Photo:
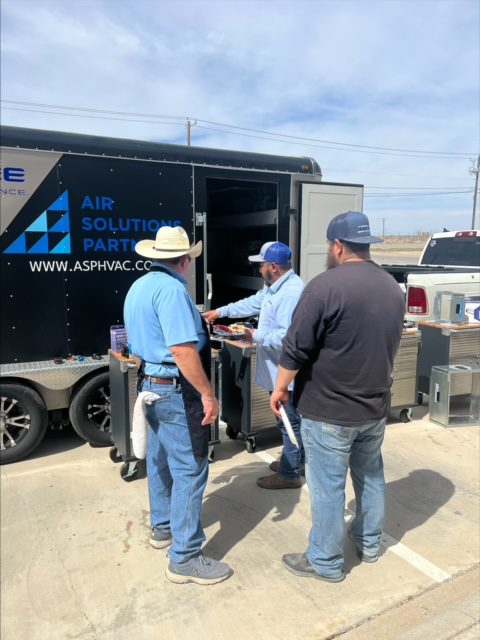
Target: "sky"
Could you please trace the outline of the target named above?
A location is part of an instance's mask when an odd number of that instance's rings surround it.
[[[480,2],[476,0],[251,0],[1,0],[1,120],[3,124],[181,144],[186,144],[186,119],[196,122],[191,131],[192,145],[316,158],[326,181],[365,184],[364,209],[375,233],[407,234],[471,228],[475,176],[469,172],[480,152]],[[480,227],[479,201],[475,226]]]

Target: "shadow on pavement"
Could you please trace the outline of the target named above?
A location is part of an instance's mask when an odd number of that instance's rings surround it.
[[[428,520],[443,506],[451,499],[455,492],[455,485],[446,477],[431,469],[418,469],[411,472],[405,477],[387,484],[386,489],[386,516],[384,530],[398,540],[401,540],[405,533],[422,525]],[[352,511],[355,508],[353,502]]]
[[[256,479],[261,476],[269,474],[268,466],[260,461],[234,467],[211,481],[212,485],[220,485],[217,489],[205,497],[202,510],[202,525],[207,527],[218,522],[221,528],[207,542],[204,549],[205,553],[215,558],[220,558],[224,556],[244,538],[252,532],[264,518],[273,514],[272,521],[277,522],[287,519],[292,513],[300,498],[301,489],[275,490],[266,490],[256,486]]]

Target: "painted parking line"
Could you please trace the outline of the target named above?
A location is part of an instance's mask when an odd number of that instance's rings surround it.
[[[409,564],[429,577],[436,582],[440,583],[452,577],[451,574],[443,570],[390,535],[384,532],[381,539],[381,545],[387,550],[393,553]],[[268,464],[277,459],[273,456],[265,451],[259,451],[254,454]],[[346,521],[351,520],[354,515],[352,511],[346,509]],[[306,484],[302,487],[302,491],[308,492],[308,488]]]

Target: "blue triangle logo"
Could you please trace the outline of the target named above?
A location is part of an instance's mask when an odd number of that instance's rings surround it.
[[[46,232],[31,248],[28,252],[28,254],[49,254],[48,245],[48,235]]]
[[[67,190],[53,203],[48,208],[49,210],[64,211],[68,212],[69,207],[68,204],[68,190]]]
[[[54,248],[50,250],[50,254],[64,254],[71,253],[70,234],[69,234],[63,238]]]
[[[49,229],[50,232],[68,232],[70,231],[69,220],[69,214],[67,213],[66,212],[54,226]]]
[[[3,253],[10,254],[26,254],[26,242],[25,235],[23,232]]]
[[[68,190],[67,190],[59,197],[29,225],[22,234],[17,237],[15,241],[10,244],[4,252],[7,254],[67,254],[71,253],[70,229],[68,197]],[[48,232],[63,233],[67,234],[62,240],[49,251],[48,244]],[[32,232],[43,233],[40,239],[31,248],[27,250],[25,232]],[[58,211],[64,213],[51,229],[48,229],[47,211]]]
[[[27,231],[44,232],[48,232],[47,214],[45,210],[26,230]]]

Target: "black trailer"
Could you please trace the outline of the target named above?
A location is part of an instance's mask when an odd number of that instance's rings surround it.
[[[312,159],[208,149],[2,126],[2,167],[1,180],[2,210],[0,243],[2,284],[0,457],[2,464],[24,458],[39,444],[48,425],[71,424],[82,437],[94,443],[110,443],[110,407],[108,381],[109,326],[122,323],[123,300],[129,287],[151,264],[133,252],[137,240],[154,237],[160,225],[183,226],[193,242],[204,240],[204,256],[193,264],[188,285],[199,309],[214,308],[259,290],[264,285],[256,268],[248,263],[247,256],[256,252],[265,241],[280,240],[292,246],[295,268],[306,281],[323,270],[326,252],[325,229],[332,216],[349,209],[363,210],[363,186],[323,182],[319,165]]]

